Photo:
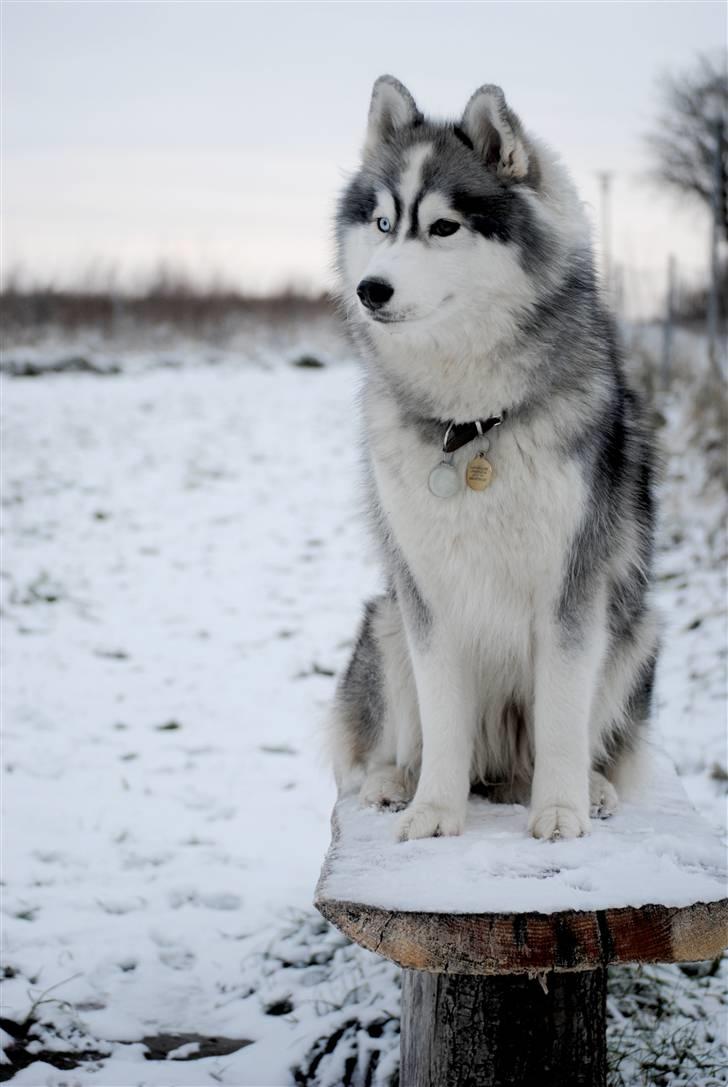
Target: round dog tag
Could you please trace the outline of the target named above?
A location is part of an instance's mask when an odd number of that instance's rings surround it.
[[[430,473],[428,483],[431,493],[435,496],[441,498],[449,498],[456,494],[460,487],[460,482],[457,471],[453,465],[443,461],[434,467]]]
[[[489,486],[492,480],[493,473],[493,469],[491,464],[483,452],[479,452],[468,464],[466,472],[466,482],[468,487],[475,491],[483,491]]]

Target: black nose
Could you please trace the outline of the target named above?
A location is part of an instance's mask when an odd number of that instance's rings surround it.
[[[386,303],[392,296],[394,292],[394,288],[384,280],[373,278],[363,279],[357,287],[357,294],[363,305],[372,311],[376,311]]]

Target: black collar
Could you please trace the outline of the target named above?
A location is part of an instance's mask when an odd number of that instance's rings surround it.
[[[501,424],[507,415],[505,411],[500,415],[458,424],[451,422],[446,425],[443,441],[443,452],[447,454],[452,453],[476,439],[482,437],[492,428]]]

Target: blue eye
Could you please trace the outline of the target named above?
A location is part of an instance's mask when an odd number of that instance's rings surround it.
[[[379,217],[376,221],[377,226],[380,231],[384,233],[389,233],[391,230],[391,225],[390,220],[386,217]]]

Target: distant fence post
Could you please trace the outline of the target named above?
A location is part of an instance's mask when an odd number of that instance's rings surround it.
[[[618,322],[621,322],[624,312],[624,269],[622,264],[615,263],[612,270],[612,305],[613,311]]]
[[[600,183],[601,193],[601,238],[602,272],[604,294],[611,306],[612,272],[611,265],[611,230],[610,207],[610,190],[612,175],[611,171],[599,171],[597,175]]]
[[[668,389],[670,383],[672,364],[674,325],[675,300],[676,284],[676,260],[673,254],[668,257],[667,274],[667,288],[665,314],[663,324],[663,338],[661,368],[661,385],[664,392]]]

